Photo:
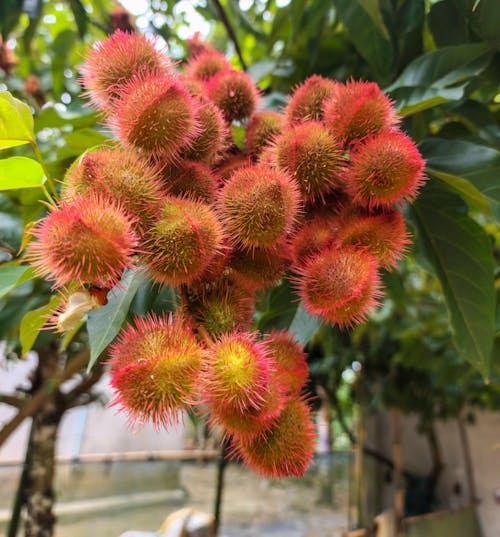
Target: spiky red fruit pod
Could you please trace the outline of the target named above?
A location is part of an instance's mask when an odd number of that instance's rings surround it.
[[[201,81],[207,81],[220,72],[232,69],[231,65],[222,53],[216,50],[213,49],[209,50],[203,50],[190,59],[186,71],[188,76]]]
[[[222,413],[225,409],[242,413],[253,411],[260,412],[264,407],[272,376],[274,364],[263,344],[255,340],[255,335],[248,333],[232,333],[223,335],[210,348],[204,364],[202,393],[201,398],[212,408],[217,408]]]
[[[301,345],[297,343],[289,332],[285,331],[271,332],[263,340],[270,352],[276,364],[276,371],[277,383],[283,386],[288,393],[292,395],[298,395],[301,391],[308,380],[309,370],[306,360],[306,356]]]
[[[311,120],[315,121],[323,119],[323,103],[332,96],[335,87],[338,83],[334,81],[318,75],[312,75],[302,84],[296,88],[289,102],[285,111],[287,124],[291,125]]]
[[[246,73],[233,70],[225,70],[212,77],[207,83],[206,88],[207,95],[221,110],[225,118],[229,122],[236,120],[242,120],[251,116],[257,106],[259,93],[255,85],[250,77]]]
[[[199,133],[196,121],[196,102],[189,94],[186,88],[174,76],[162,74],[151,74],[143,77],[137,77],[127,84],[123,92],[123,98],[117,103],[115,115],[110,119],[110,124],[115,133],[122,143],[132,146],[148,155],[165,161],[172,162],[176,160],[181,150],[189,148],[193,139]]]
[[[344,162],[342,151],[327,129],[318,122],[309,122],[297,126],[290,129],[275,139],[274,148],[276,161],[280,169],[287,171],[298,182],[303,198],[310,201],[321,199],[330,191],[336,187],[342,186],[340,176]]]
[[[288,398],[283,387],[273,374],[269,385],[269,390],[265,393],[263,407],[257,410],[251,408],[244,411],[225,405],[210,408],[210,425],[223,427],[230,435],[235,435],[239,438],[243,438],[248,439],[264,435],[272,426],[276,421],[283,410]]]
[[[298,283],[300,295],[308,311],[314,315],[319,315],[328,322],[343,327],[364,321],[370,309],[377,305],[377,300],[380,295],[379,289],[378,260],[367,251],[349,245],[338,248],[332,246],[314,256],[300,269],[301,277]]]
[[[242,457],[243,461],[252,468],[264,476],[275,478],[291,476],[302,477],[313,459],[315,440],[315,428],[311,416],[311,412],[306,402],[298,398],[293,398],[288,400],[280,416],[274,424],[264,435],[251,438],[235,436],[233,442],[233,453]]]
[[[276,247],[267,248],[255,247],[251,249],[234,248],[229,264],[232,270],[232,276],[236,282],[245,288],[258,290],[274,284],[282,277],[285,271],[288,258],[288,249],[286,244],[278,244]]]
[[[196,120],[198,129],[197,132],[191,141],[190,146],[183,151],[183,156],[189,160],[200,161],[210,165],[214,164],[223,152],[227,144],[229,137],[229,133],[221,111],[212,102],[198,97],[197,102],[198,106],[196,116]]]
[[[373,82],[349,81],[344,84],[337,83],[333,88],[332,95],[324,104],[324,122],[338,141],[344,145],[367,136],[377,133],[382,130],[397,124],[398,120],[391,102],[383,93],[377,84]]]
[[[217,337],[223,334],[238,331],[249,331],[256,299],[254,294],[235,285],[228,279],[223,277],[213,283],[208,283],[192,288],[188,288],[181,296],[181,310],[184,317],[191,320],[194,327],[202,327],[211,336]]]
[[[226,159],[219,163],[215,169],[217,173],[222,179],[226,181],[232,176],[235,171],[252,165],[251,161],[247,155],[242,153],[236,153],[238,154],[229,155]]]
[[[169,71],[169,62],[165,55],[158,49],[155,42],[137,33],[126,33],[119,30],[103,41],[98,41],[88,53],[81,69],[83,83],[92,104],[97,108],[109,111],[113,108],[115,101],[120,99],[124,88],[134,77]]]
[[[205,270],[221,247],[223,238],[221,226],[215,212],[209,207],[200,201],[168,196],[161,211],[161,216],[149,231],[146,238],[144,260],[154,279],[161,283],[177,285],[194,281]]]
[[[304,223],[300,230],[294,235],[290,247],[292,259],[296,266],[300,266],[311,257],[334,243],[335,241],[338,224],[335,218],[331,217],[317,217]]]
[[[389,211],[379,214],[363,214],[351,215],[343,220],[337,230],[337,238],[340,244],[350,244],[367,249],[378,258],[380,263],[384,268],[389,269],[395,266],[398,260],[404,256],[406,247],[410,242],[403,217],[398,211]]]
[[[177,422],[179,412],[185,407],[193,404],[195,400],[194,388],[198,380],[205,351],[198,343],[188,327],[179,319],[151,314],[144,318],[136,317],[134,321],[135,326],[130,325],[121,332],[117,342],[110,347],[111,383],[116,392],[116,397],[112,404],[117,405],[129,414],[130,423],[150,421],[157,427],[170,425]]]
[[[259,157],[264,147],[268,146],[274,137],[282,132],[283,126],[283,117],[280,113],[272,111],[264,111],[253,114],[250,120],[246,135],[246,147],[249,155],[256,159]]]
[[[79,196],[92,192],[101,193],[119,202],[128,214],[134,218],[140,232],[149,226],[157,214],[164,196],[163,190],[158,169],[140,156],[132,149],[123,149],[119,147],[105,147],[85,152],[70,168],[66,174],[63,194],[66,199],[74,199]]]
[[[215,201],[216,194],[218,187],[218,179],[212,172],[208,166],[200,162],[196,162],[184,160],[173,166],[164,168],[163,173],[163,178],[165,183],[165,187],[169,194],[177,196],[184,196],[199,200],[209,204]]]
[[[89,283],[101,287],[113,286],[119,281],[124,269],[131,264],[137,243],[132,223],[121,206],[117,202],[95,193],[80,197],[70,202],[63,201],[58,208],[51,209],[50,213],[38,222],[32,233],[37,240],[29,243],[27,257],[35,267],[37,274],[55,281],[54,286],[63,286],[75,280],[81,284]]]
[[[259,165],[243,168],[236,171],[222,189],[219,200],[221,213],[225,226],[235,243],[247,248],[260,247],[271,248],[285,237],[293,228],[299,209],[299,192],[295,183],[285,172]]]
[[[403,133],[395,131],[390,132],[386,131],[367,139],[365,143],[356,148],[351,155],[351,165],[346,174],[347,186],[353,196],[355,202],[365,207],[372,208],[387,208],[402,200],[412,201],[417,195],[418,190],[424,181],[423,171],[425,163],[413,141]]]

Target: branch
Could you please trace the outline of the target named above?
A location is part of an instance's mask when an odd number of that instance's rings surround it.
[[[84,374],[80,383],[79,383],[67,393],[62,393],[61,396],[64,402],[64,407],[76,406],[72,404],[75,400],[80,399],[80,396],[86,394],[101,378],[104,371],[104,367],[101,363],[97,363],[89,373]]]
[[[247,67],[243,57],[242,53],[236,34],[222,5],[220,0],[212,0],[215,6],[215,8],[224,26],[229,37],[233,43],[238,57],[243,70],[246,71]]]
[[[43,384],[40,389],[36,391],[33,395],[19,410],[17,414],[0,429],[0,448],[9,437],[26,418],[31,416],[36,413],[39,408],[51,397],[57,387],[65,381],[69,379],[76,373],[85,366],[89,358],[89,351],[87,350],[82,352],[73,358],[62,372],[46,380]]]
[[[21,408],[25,402],[27,400],[24,398],[14,394],[0,394],[0,403],[3,403],[12,406],[16,408]]]

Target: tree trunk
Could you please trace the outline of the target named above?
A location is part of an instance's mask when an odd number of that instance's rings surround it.
[[[396,523],[396,533],[397,537],[403,537],[404,535],[403,527],[404,509],[404,500],[405,490],[403,472],[403,457],[401,441],[401,436],[400,413],[399,409],[393,408],[391,412],[392,420],[393,448],[394,472],[395,491],[394,502],[394,508]]]

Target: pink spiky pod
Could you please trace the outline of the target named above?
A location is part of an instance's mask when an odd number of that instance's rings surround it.
[[[146,251],[143,258],[154,280],[160,283],[174,285],[187,284],[197,279],[209,265],[223,245],[223,236],[222,229],[216,214],[209,206],[197,200],[172,196],[168,196],[162,208],[160,217],[147,233],[144,247]]]
[[[320,316],[329,323],[338,324],[341,328],[351,326],[365,320],[367,315],[371,309],[378,305],[380,281],[378,273],[378,260],[367,250],[348,245],[341,247],[330,247],[311,257],[299,271],[298,290],[306,308],[311,314]]]
[[[115,113],[110,119],[109,123],[114,133],[123,144],[134,147],[146,155],[165,162],[172,163],[178,159],[181,151],[190,148],[193,140],[199,133],[199,127],[196,120],[198,106],[197,102],[175,76],[162,73],[136,77],[125,86],[115,109]]]
[[[197,98],[204,95],[204,89],[205,87],[203,82],[188,76],[185,74],[180,74],[179,79],[180,81],[188,91],[191,96]]]
[[[383,93],[376,83],[350,80],[344,84],[336,83],[331,96],[324,104],[324,121],[334,136],[345,147],[355,140],[359,140],[388,128],[394,127],[399,121],[391,102]]]
[[[239,169],[248,167],[252,165],[251,161],[247,155],[243,153],[236,153],[234,154],[229,154],[225,159],[218,163],[215,169],[216,173],[225,181],[229,180],[230,177]]]
[[[306,471],[313,458],[316,438],[314,422],[312,420],[310,408],[305,400],[301,398],[289,398],[281,414],[274,424],[263,435],[250,438],[234,435],[232,455],[241,457],[246,464],[259,473],[267,477],[276,478],[292,476],[301,477]]]
[[[287,393],[293,395],[297,395],[301,392],[309,377],[309,368],[306,360],[306,356],[301,345],[295,341],[292,335],[286,331],[276,331],[267,335],[263,340],[270,352],[276,364],[276,373],[277,383],[284,387]]]
[[[353,197],[354,202],[370,209],[389,208],[402,201],[412,201],[417,197],[419,187],[426,181],[423,172],[425,163],[413,141],[404,133],[397,131],[383,131],[372,137],[368,138],[351,153],[351,165],[346,171],[345,178],[346,184]]]
[[[159,317],[153,314],[143,318],[136,317],[133,325],[129,325],[120,332],[118,339],[110,348],[111,383],[117,395],[112,403],[128,414],[131,424],[151,421],[156,428],[177,423],[179,413],[186,407],[193,405],[196,399],[195,388],[198,381],[205,351],[197,342],[189,327],[180,319],[164,316]]]
[[[136,77],[142,77],[149,74],[157,74],[171,71],[170,61],[158,47],[157,42],[137,33],[128,33],[118,30],[104,41],[97,41],[94,46],[87,54],[84,63],[81,68],[82,81],[92,104],[95,108],[108,112],[112,111],[117,100],[122,99],[124,87]]]
[[[276,162],[279,168],[286,171],[297,181],[304,200],[310,202],[323,199],[326,194],[336,188],[342,187],[341,175],[343,170],[344,160],[343,153],[337,143],[326,128],[318,122],[308,122],[289,129],[275,139],[273,147]]]
[[[211,44],[206,42],[201,39],[199,32],[196,32],[192,37],[186,40],[187,48],[188,46],[189,57],[191,58],[195,57],[199,54],[206,51],[211,51],[215,50]]]
[[[285,172],[260,165],[255,165],[235,171],[219,193],[219,205],[221,217],[226,228],[234,243],[245,248],[253,248],[258,247],[269,248],[274,246],[284,239],[293,229],[300,207],[300,196],[296,183]]]
[[[197,199],[205,203],[210,204],[214,202],[219,185],[218,179],[207,165],[200,162],[182,160],[177,165],[164,168],[162,173],[166,191],[171,195],[188,197],[192,199]]]
[[[209,346],[208,355],[204,363],[202,391],[200,395],[203,401],[211,408],[225,409],[241,413],[253,411],[258,412],[264,408],[274,368],[274,363],[264,345],[256,340],[255,334],[246,333],[231,333],[221,335],[219,339]]]
[[[232,253],[229,264],[232,276],[237,283],[246,289],[255,290],[263,289],[276,283],[284,274],[289,256],[289,250],[287,242],[283,242],[271,248],[256,247],[249,249],[235,248]]]
[[[313,75],[296,88],[285,110],[286,120],[288,126],[309,121],[321,121],[324,115],[323,108],[324,102],[331,97],[338,82],[323,77],[318,75]]]
[[[189,160],[199,161],[211,165],[215,164],[221,157],[228,145],[230,134],[222,113],[216,105],[202,96],[198,96],[195,100],[198,106],[196,112],[197,132],[191,141],[190,145],[183,152],[183,156]]]
[[[251,117],[246,135],[246,147],[250,156],[255,159],[259,158],[263,149],[271,143],[274,137],[281,133],[283,129],[283,115],[274,111],[263,111],[254,113]]]
[[[211,78],[206,85],[206,94],[219,108],[228,122],[235,120],[243,120],[251,116],[257,107],[259,96],[259,91],[250,77],[244,72],[228,69],[217,74]]]
[[[27,258],[34,266],[38,275],[54,281],[54,287],[63,287],[73,282],[81,284],[91,284],[101,287],[111,287],[118,283],[125,268],[132,265],[132,258],[136,252],[137,238],[133,230],[134,224],[119,203],[105,196],[92,192],[86,196],[82,196],[70,201],[62,201],[58,208],[51,208],[51,212],[37,223],[31,234],[36,240],[28,244]]]
[[[398,260],[404,257],[406,248],[410,242],[403,216],[397,211],[390,210],[380,213],[358,213],[342,218],[336,234],[339,244],[344,245],[349,244],[365,248],[378,258],[382,267],[390,269],[396,266]]]
[[[163,187],[161,182],[159,169],[140,156],[131,148],[125,149],[118,147],[104,147],[84,153],[68,170],[66,174],[63,192],[64,199],[71,200],[91,192],[100,193],[119,202],[128,214],[133,218],[137,225],[137,231],[140,235],[152,222],[156,217],[164,199]]]
[[[190,320],[194,328],[201,327],[212,337],[217,337],[223,334],[236,331],[245,332],[250,329],[256,300],[254,294],[237,286],[227,277],[222,277],[211,283],[207,283],[197,286],[191,286],[183,291],[181,295],[181,310],[184,317]]]
[[[258,410],[251,408],[244,411],[225,405],[217,405],[210,408],[210,417],[209,422],[212,427],[221,427],[226,430],[229,435],[235,435],[239,438],[250,439],[259,436],[263,436],[269,430],[279,417],[285,406],[287,399],[286,391],[277,378],[273,374],[269,386],[269,390],[265,393],[263,406]]]
[[[224,71],[231,70],[231,65],[222,53],[214,49],[210,49],[201,51],[189,60],[186,70],[187,76],[200,81],[206,82],[219,73]]]
[[[338,227],[339,225],[336,218],[329,216],[319,216],[310,220],[306,221],[292,239],[290,248],[292,260],[296,267],[300,267],[309,259],[326,248],[335,243]]]

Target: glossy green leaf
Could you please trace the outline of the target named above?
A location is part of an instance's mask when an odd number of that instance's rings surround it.
[[[459,86],[451,88],[439,88],[423,86],[417,86],[413,87],[405,87],[397,88],[391,91],[391,96],[395,102],[401,116],[408,116],[416,113],[439,105],[447,102],[460,100],[464,94],[464,86]]]
[[[85,127],[92,127],[98,122],[99,116],[99,112],[91,112],[87,111],[77,112],[61,111],[56,109],[54,106],[46,105],[35,117],[35,129],[37,132],[46,127],[53,128],[61,127],[66,125],[70,125],[77,129]]]
[[[90,369],[104,350],[114,339],[118,333],[126,317],[133,299],[139,287],[144,279],[144,273],[140,271],[130,271],[126,272],[119,286],[116,286],[108,295],[108,303],[104,306],[98,309],[91,311],[88,316],[87,329],[89,337],[90,349],[90,358],[88,368]]]
[[[491,204],[500,203],[500,152],[490,147],[463,140],[453,140],[433,138],[422,141],[419,147],[427,162],[428,168],[448,175],[438,177],[460,191],[464,188],[460,179],[467,179]]]
[[[5,190],[29,188],[39,187],[43,185],[46,179],[44,172],[40,164],[36,161],[32,159],[24,157],[13,157],[0,160],[0,190]]]
[[[297,342],[298,342],[304,346],[308,343],[317,332],[321,326],[321,322],[319,318],[315,316],[311,316],[304,307],[302,303],[298,307],[288,331],[293,335]]]
[[[2,91],[0,94],[0,149],[9,148],[34,142],[33,118],[29,107],[21,101],[15,98],[8,92]]]
[[[0,299],[3,297],[22,283],[34,277],[33,271],[31,267],[27,265],[9,264],[0,265]]]
[[[464,213],[461,204],[455,201],[455,196],[431,180],[413,206],[418,230],[418,238],[422,250],[433,267],[441,283],[450,318],[455,345],[464,359],[470,362],[488,379],[490,371],[490,360],[495,328],[495,294],[493,273],[494,263],[491,243],[487,234],[477,223]]]
[[[384,24],[380,10],[378,0],[335,0],[334,2],[339,16],[347,30],[354,45],[358,51],[370,65],[377,77],[383,80],[387,80],[391,73],[393,57],[393,50],[387,29]]]
[[[88,18],[85,8],[81,0],[67,0],[74,17],[78,30],[79,35],[82,40],[85,35],[87,30]]]
[[[438,47],[463,44],[468,41],[469,34],[468,29],[467,19],[461,11],[455,0],[443,0],[431,6],[428,16],[428,23],[435,42]]]
[[[40,331],[47,322],[48,318],[52,312],[54,312],[61,303],[63,299],[60,295],[54,295],[47,304],[25,314],[20,323],[19,334],[22,350],[22,355],[24,355],[31,350],[37,338]]]

